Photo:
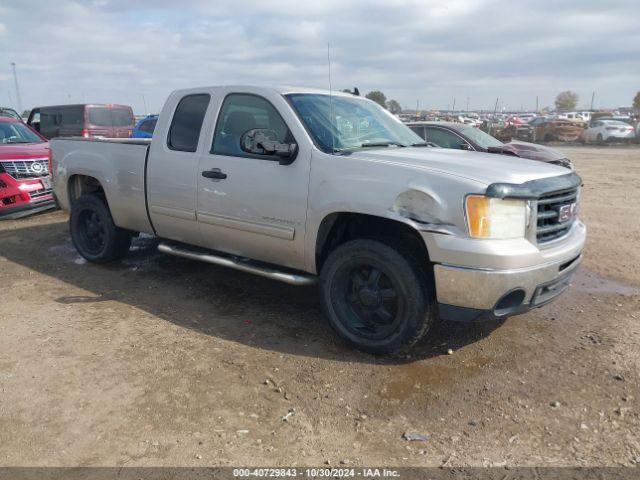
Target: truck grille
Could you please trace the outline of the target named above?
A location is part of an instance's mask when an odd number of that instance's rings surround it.
[[[7,173],[16,179],[45,177],[48,173],[48,158],[39,158],[41,159],[19,160],[3,160],[2,165]]]
[[[537,225],[536,236],[538,244],[543,244],[557,239],[567,234],[574,222],[577,211],[578,192],[578,188],[573,188],[542,195],[537,202]]]

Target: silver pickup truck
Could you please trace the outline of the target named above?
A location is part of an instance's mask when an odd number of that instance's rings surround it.
[[[160,237],[162,252],[242,270],[296,285],[318,284],[327,318],[337,333],[357,348],[379,354],[401,351],[423,338],[437,318],[461,321],[474,321],[512,316],[549,303],[565,290],[580,260],[587,230],[577,217],[581,177],[558,166],[506,156],[433,148],[379,105],[354,95],[309,89],[224,86],[175,91],[170,95],[160,115],[152,141],[60,138],[51,141],[54,190],[60,205],[70,212],[70,233],[77,251],[87,260],[98,263],[116,260],[128,252],[132,237],[142,232]]]

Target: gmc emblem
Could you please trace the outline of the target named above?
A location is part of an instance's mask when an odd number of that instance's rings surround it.
[[[576,209],[576,203],[568,204],[560,207],[558,217],[558,221],[561,223],[568,221],[573,217]]]

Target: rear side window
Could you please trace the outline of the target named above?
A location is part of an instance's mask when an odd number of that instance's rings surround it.
[[[112,126],[111,116],[110,109],[103,107],[92,107],[88,108],[88,116],[89,124],[97,126],[108,127]]]
[[[84,123],[83,112],[83,107],[68,107],[60,109],[61,119],[61,124],[69,126],[74,125],[81,125]]]
[[[96,107],[88,107],[88,113],[89,124],[91,125],[103,127],[116,127],[133,126],[134,122],[135,122],[132,111],[128,108]]]
[[[445,148],[455,149],[459,149],[464,142],[461,138],[454,134],[448,131],[438,128],[426,128],[428,140],[436,144],[440,147]]]
[[[154,132],[157,121],[157,119],[151,119],[153,120],[149,120],[145,121],[140,125],[139,130],[143,132],[149,133],[153,133]]]
[[[173,150],[192,152],[196,151],[201,130],[204,118],[210,99],[210,95],[206,94],[195,94],[183,97],[176,108],[170,128],[167,143],[169,148]]]
[[[43,132],[48,129],[55,128],[58,124],[58,111],[54,109],[42,109],[40,113],[40,127]]]
[[[119,127],[132,126],[135,122],[135,120],[132,111],[128,108],[111,108],[112,122],[113,127]]]
[[[427,140],[426,135],[425,127],[421,126],[410,126],[409,128],[415,133],[421,137],[419,138],[421,138],[426,141]]]

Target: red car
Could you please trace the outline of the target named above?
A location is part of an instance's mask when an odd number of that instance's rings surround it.
[[[0,115],[0,218],[16,218],[28,214],[54,207],[55,205],[49,173],[50,153],[48,142],[40,135],[20,120]]]

